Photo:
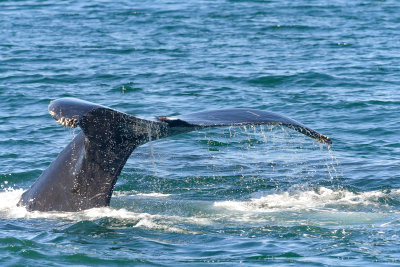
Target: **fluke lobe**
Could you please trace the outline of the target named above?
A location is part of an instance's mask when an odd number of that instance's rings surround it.
[[[331,139],[293,120],[278,114],[270,112],[250,109],[230,109],[206,111],[175,117],[159,116],[156,121],[145,120],[93,103],[74,98],[61,98],[51,102],[49,106],[49,114],[62,125],[74,128],[79,126],[82,130],[61,152],[58,156],[27,191],[23,193],[18,205],[25,206],[28,210],[49,211],[77,211],[109,205],[114,186],[125,163],[135,148],[149,141],[192,131],[202,127],[246,125],[276,124],[288,127],[308,136],[322,143],[331,144]]]

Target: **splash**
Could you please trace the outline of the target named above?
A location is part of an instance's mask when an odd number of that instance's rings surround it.
[[[138,213],[126,210],[127,209],[115,209],[111,207],[94,208],[78,212],[51,212],[29,211],[24,207],[18,207],[17,204],[24,191],[23,189],[8,188],[1,192],[0,193],[0,198],[3,200],[0,204],[0,218],[16,218],[35,219],[37,218],[61,220],[70,222],[89,221],[94,221],[103,218],[112,218],[124,222],[124,224],[129,223],[133,225],[129,227],[139,227],[167,232],[182,233],[190,233],[190,232],[174,225],[178,221],[194,221],[197,219],[184,218],[177,216],[172,216],[144,213]],[[166,197],[165,194],[150,193],[152,194],[138,194],[149,197]]]
[[[0,203],[0,217],[3,218],[17,218],[24,217],[27,212],[27,210],[23,207],[18,207],[17,204],[19,201],[24,190],[22,189],[15,189],[11,187],[7,188],[5,188],[4,191],[0,192],[0,197],[2,200]]]
[[[57,220],[69,223],[84,221],[94,221],[104,218],[111,218],[117,220],[112,223],[112,228],[144,228],[164,232],[195,234],[205,226],[223,227],[243,222],[250,226],[259,225],[268,226],[313,225],[333,227],[347,225],[374,224],[375,226],[388,227],[398,223],[400,212],[396,204],[400,199],[400,190],[384,191],[373,191],[356,193],[341,189],[335,190],[323,187],[312,190],[276,193],[251,199],[247,201],[222,201],[218,202],[206,201],[186,201],[177,203],[166,200],[165,204],[171,208],[169,214],[155,213],[151,209],[144,212],[135,212],[122,208],[118,209],[111,207],[95,208],[78,212],[41,212],[37,211],[29,212],[23,207],[15,206],[24,190],[9,188],[0,192],[0,196],[3,200],[0,205],[0,218],[15,218]],[[151,193],[147,194],[133,194],[141,198],[145,197],[150,201],[161,198],[165,198],[166,194]],[[132,196],[132,191],[127,193]]]
[[[373,211],[375,207],[381,209],[384,207],[390,209],[390,199],[400,201],[400,190],[393,190],[389,192],[383,191],[374,191],[357,193],[342,189],[335,190],[324,187],[318,187],[317,189],[305,191],[285,192],[272,194],[258,198],[254,198],[248,201],[229,201],[215,202],[214,205],[216,207],[239,211],[264,212],[297,211],[317,210],[328,209],[335,211],[345,208],[349,211],[367,208]]]
[[[252,125],[248,126],[234,126],[224,129],[209,130],[199,133],[198,138],[201,145],[206,144],[208,156],[213,161],[207,162],[210,169],[217,173],[222,169],[226,171],[224,175],[230,171],[234,174],[247,179],[246,177],[256,177],[264,179],[266,183],[273,184],[276,189],[282,189],[294,183],[303,185],[308,184],[325,186],[330,185],[335,186],[339,185],[343,176],[341,172],[341,167],[333,152],[332,147],[321,144],[295,131],[286,128],[281,125]],[[220,166],[229,166],[223,168]]]

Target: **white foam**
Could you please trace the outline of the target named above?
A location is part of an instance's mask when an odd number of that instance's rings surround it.
[[[177,216],[155,215],[147,213],[138,213],[129,211],[125,209],[114,209],[110,207],[95,208],[77,212],[49,212],[29,211],[24,207],[18,207],[17,205],[24,190],[20,189],[7,188],[0,192],[0,197],[2,200],[0,203],[0,218],[23,218],[30,219],[34,218],[57,219],[72,221],[95,220],[102,218],[113,218],[130,222],[134,225],[130,227],[140,227],[178,233],[187,232],[183,229],[173,226],[175,221],[186,221],[188,218],[181,218]],[[157,193],[155,196],[159,197]]]
[[[19,201],[21,196],[24,191],[21,189],[6,188],[4,191],[0,192],[0,199],[2,200],[0,203],[0,217],[5,218],[17,218],[24,217],[27,212],[27,210],[23,207],[18,207],[17,204]]]
[[[314,190],[287,192],[277,193],[251,199],[247,201],[223,201],[214,203],[214,208],[232,222],[238,222],[243,224],[260,225],[270,224],[277,225],[313,225],[334,227],[348,225],[356,226],[367,225],[374,225],[374,227],[389,227],[393,224],[397,224],[400,220],[400,212],[397,207],[390,204],[393,200],[397,203],[400,199],[400,190],[382,191],[373,191],[356,193],[343,189],[337,189],[333,190],[325,187],[320,187]]]
[[[382,225],[391,225],[387,222],[397,222],[399,218],[397,208],[392,213],[390,204],[385,204],[385,199],[400,200],[400,189],[388,191],[373,191],[356,193],[343,189],[331,189],[324,187],[320,187],[314,190],[295,191],[276,193],[254,198],[247,201],[202,202],[202,212],[193,216],[192,208],[200,204],[193,202],[187,203],[190,207],[186,213],[187,204],[177,210],[179,215],[152,214],[144,212],[135,212],[124,209],[116,209],[111,207],[95,208],[78,212],[48,212],[28,211],[23,207],[16,206],[24,190],[9,188],[0,192],[0,218],[36,218],[53,219],[70,221],[97,220],[101,218],[114,218],[123,222],[115,227],[124,227],[129,223],[130,227],[139,227],[169,232],[188,233],[188,231],[177,226],[182,224],[199,225],[210,225],[243,222],[253,224],[264,223],[281,224],[314,224],[335,225],[369,223],[373,222]],[[143,194],[134,193],[134,196],[145,197],[166,197],[170,195],[157,193]]]
[[[248,201],[226,201],[213,203],[215,207],[225,208],[231,210],[242,211],[265,212],[274,212],[288,210],[301,210],[322,209],[328,206],[353,206],[357,205],[368,206],[379,206],[384,205],[378,201],[378,199],[387,195],[387,193],[380,191],[374,191],[358,193],[354,193],[343,189],[334,190],[320,186],[318,189],[305,191],[285,192],[272,194],[258,198],[254,198]],[[392,196],[399,195],[399,191],[395,190],[390,193]]]
[[[135,191],[116,191],[114,192],[113,193],[113,197],[117,197],[132,196],[148,197],[157,198],[166,198],[172,196],[172,194],[166,194],[154,192],[150,193],[139,193]]]

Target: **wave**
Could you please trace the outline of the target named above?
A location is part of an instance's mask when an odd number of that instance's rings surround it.
[[[250,78],[248,81],[250,84],[270,86],[284,84],[306,84],[311,86],[311,84],[320,86],[322,87],[329,83],[333,81],[338,81],[339,79],[337,77],[324,73],[310,71],[308,72],[300,72],[287,74],[263,75],[256,77]]]

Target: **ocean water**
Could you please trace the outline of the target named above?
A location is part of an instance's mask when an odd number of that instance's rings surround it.
[[[400,2],[392,1],[305,1],[218,0],[214,1],[87,1],[0,1],[0,266],[206,266],[266,266],[395,266],[400,264],[400,93]],[[48,102],[61,97],[77,97],[149,119],[157,115],[179,115],[206,110],[237,107],[273,111],[294,119],[332,138],[333,143],[329,148],[291,130],[278,127],[228,127],[203,130],[152,142],[135,150],[122,172],[114,191],[111,206],[72,213],[54,212],[29,212],[15,205],[22,194],[78,132],[58,125],[47,112]]]

